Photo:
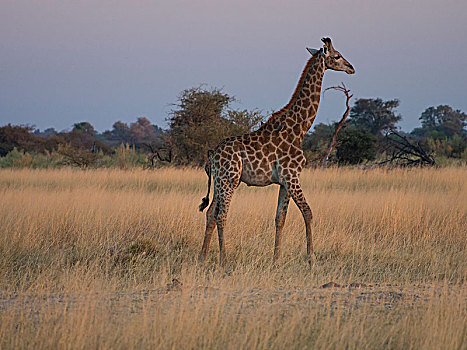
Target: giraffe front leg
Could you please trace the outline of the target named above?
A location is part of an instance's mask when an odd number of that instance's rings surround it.
[[[290,196],[285,186],[281,185],[280,187],[276,214],[275,223],[276,230],[275,241],[274,254],[273,261],[274,265],[280,257],[281,241],[282,231],[285,221],[289,204]]]
[[[306,200],[300,185],[299,181],[298,176],[290,178],[287,182],[287,190],[300,210],[304,219],[305,223],[306,232],[307,252],[307,260],[311,268],[312,262],[313,249],[312,236],[311,226],[312,220],[312,212]]]
[[[216,225],[215,219],[217,210],[217,200],[215,195],[213,200],[206,214],[206,226],[205,235],[201,252],[199,258],[199,263],[204,263],[206,259],[208,251],[212,236],[213,231]]]

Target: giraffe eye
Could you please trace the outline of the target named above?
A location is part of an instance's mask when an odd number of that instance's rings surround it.
[[[337,56],[335,56],[335,58],[336,60],[342,57],[339,55]]]

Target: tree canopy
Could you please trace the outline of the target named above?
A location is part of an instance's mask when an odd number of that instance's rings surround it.
[[[373,160],[376,156],[376,137],[367,131],[357,129],[354,127],[350,127],[345,129],[344,129],[340,136],[340,141],[337,147],[337,160],[342,164],[358,164],[366,160]]]
[[[384,132],[390,131],[395,129],[397,123],[401,120],[401,116],[397,113],[396,109],[399,105],[399,100],[396,99],[384,101],[380,98],[374,99],[357,99],[353,107],[351,108],[350,115],[352,122],[358,129],[363,129],[376,136],[382,136]]]
[[[447,105],[439,105],[436,107],[429,107],[423,112],[419,118],[422,124],[421,128],[416,128],[412,133],[417,136],[433,137],[435,139],[451,137],[457,135],[461,136],[466,134],[467,118],[467,114],[459,110],[455,110],[451,107]]]
[[[183,90],[169,115],[168,121],[169,127],[168,135],[175,151],[177,162],[181,164],[195,164],[200,165],[204,163],[208,149],[213,148],[224,138],[240,135],[253,129],[264,119],[260,111],[234,110],[231,105],[236,99],[217,88],[206,88],[201,86]]]

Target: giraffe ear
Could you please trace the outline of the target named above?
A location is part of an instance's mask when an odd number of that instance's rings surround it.
[[[310,48],[306,48],[308,52],[312,55],[316,54],[319,50]]]

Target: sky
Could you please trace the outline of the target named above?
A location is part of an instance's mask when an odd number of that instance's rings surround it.
[[[54,127],[58,130],[71,129],[75,122],[88,121],[99,131],[109,130],[115,121],[131,122],[143,116],[160,126],[167,127],[166,119],[181,90],[196,86],[217,87],[240,100],[234,107],[244,109],[259,108],[265,113],[279,109],[288,102],[309,55],[305,47],[320,48],[322,36],[331,36],[335,48],[356,68],[356,74],[350,76],[342,72],[326,71],[322,89],[344,82],[356,98],[400,99],[398,111],[404,120],[398,125],[407,132],[420,125],[418,117],[427,107],[448,104],[467,113],[467,1],[395,0],[390,1],[278,0],[258,1],[193,0],[189,1],[109,0],[0,0],[0,124],[30,124],[42,129]],[[323,95],[315,124],[321,122],[328,123],[339,119],[345,109],[345,98],[340,92],[328,91]]]

